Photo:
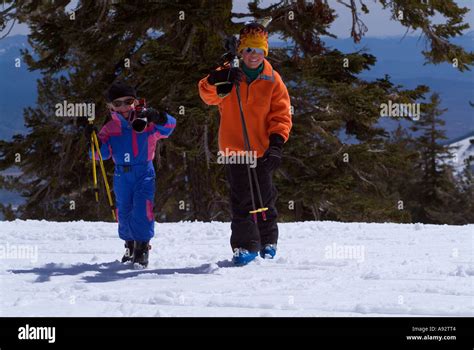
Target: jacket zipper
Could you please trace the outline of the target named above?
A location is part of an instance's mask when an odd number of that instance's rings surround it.
[[[248,99],[250,87],[250,85],[259,79],[260,75],[260,73],[258,77],[249,84],[247,84],[247,89],[246,100],[246,104],[248,103]]]

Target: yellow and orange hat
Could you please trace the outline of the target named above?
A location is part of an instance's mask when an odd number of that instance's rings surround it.
[[[264,26],[256,22],[252,22],[245,25],[245,27],[241,29],[239,37],[239,43],[238,50],[239,54],[243,49],[250,47],[251,48],[261,48],[264,52],[264,57],[268,56],[268,32]]]

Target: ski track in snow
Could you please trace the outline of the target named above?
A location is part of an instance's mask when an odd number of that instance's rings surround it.
[[[229,244],[230,223],[204,222],[156,223],[148,270],[138,270],[118,262],[125,249],[117,234],[117,223],[82,222],[17,221],[0,223],[0,274],[0,316],[268,316],[474,316],[474,298],[473,277],[474,225],[456,226],[441,225],[316,222],[282,223],[280,227],[279,249],[275,260],[258,259],[246,267],[233,267],[230,261],[232,254]],[[12,249],[21,247],[37,248],[37,259],[12,258]],[[328,251],[335,253],[338,247],[357,247],[363,255],[328,255]]]

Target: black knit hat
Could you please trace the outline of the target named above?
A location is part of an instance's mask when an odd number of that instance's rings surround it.
[[[122,82],[115,82],[108,89],[106,97],[108,102],[111,102],[118,98],[126,96],[132,96],[136,98],[137,97],[136,92],[134,88]]]

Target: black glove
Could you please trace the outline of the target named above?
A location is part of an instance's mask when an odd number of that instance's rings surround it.
[[[84,132],[86,139],[87,148],[91,148],[91,138],[92,132],[95,132],[96,136],[98,134],[98,130],[97,127],[92,124],[88,123],[85,128],[84,131]],[[101,145],[102,145],[100,140],[97,136],[97,139],[99,148],[100,150]],[[94,142],[94,146],[96,146],[95,144]]]
[[[269,148],[265,152],[262,158],[262,163],[268,171],[273,171],[277,169],[281,165],[282,155],[282,148],[284,143],[284,139],[281,135],[277,134],[271,134],[269,138],[270,140]]]
[[[157,111],[156,109],[152,108],[148,108],[139,113],[138,118],[142,118],[146,119],[148,123],[153,122],[154,124],[161,125],[165,125],[168,120],[167,115],[165,112],[161,111]]]
[[[236,81],[241,82],[244,74],[240,68],[236,67],[232,68],[226,68],[219,70],[212,70],[208,77],[207,80],[211,85],[232,84],[236,82]]]
[[[85,136],[87,141],[90,142],[92,133],[94,130],[97,135],[98,131],[97,127],[92,124],[88,123],[85,128],[84,131]]]
[[[158,125],[165,125],[168,119],[166,113],[161,111],[158,111],[152,108],[148,108],[138,112],[136,118],[133,119],[132,123],[132,127],[138,134],[144,131],[148,124],[152,122]]]

